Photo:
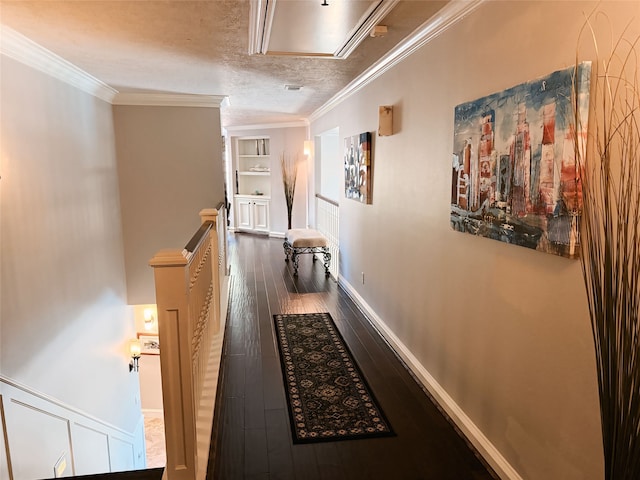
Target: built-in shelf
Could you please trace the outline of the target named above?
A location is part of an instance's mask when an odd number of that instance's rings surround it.
[[[264,233],[269,231],[269,217],[271,186],[271,172],[270,143],[268,137],[237,137],[235,141],[234,163],[235,175],[235,215],[237,228],[247,231]]]

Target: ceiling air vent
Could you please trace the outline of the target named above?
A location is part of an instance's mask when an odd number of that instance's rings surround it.
[[[287,84],[284,86],[285,90],[294,91],[298,91],[302,89],[302,85],[288,84]]]

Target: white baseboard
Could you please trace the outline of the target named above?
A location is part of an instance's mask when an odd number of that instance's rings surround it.
[[[508,480],[524,480],[483,433],[473,422],[447,392],[435,379],[395,334],[358,293],[353,286],[342,277],[339,277],[339,283],[360,309],[373,326],[378,330],[436,401],[475,448],[501,479]]]

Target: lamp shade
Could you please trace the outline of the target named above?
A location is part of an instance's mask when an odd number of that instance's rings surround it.
[[[141,353],[141,345],[139,340],[137,339],[131,339],[129,343],[129,351],[131,356],[134,357],[139,357]]]
[[[305,156],[307,156],[311,155],[313,148],[313,141],[311,140],[305,140],[304,142],[304,146],[303,151]]]
[[[143,312],[144,324],[144,329],[147,330],[151,330],[154,328],[155,320],[154,309],[152,308],[145,308]]]

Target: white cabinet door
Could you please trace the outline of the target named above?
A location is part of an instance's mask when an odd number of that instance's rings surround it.
[[[253,228],[257,231],[265,232],[269,233],[269,201],[265,200],[253,200]]]
[[[259,200],[248,197],[236,197],[235,202],[237,228],[241,230],[254,232],[269,233],[269,210],[270,200]]]
[[[236,216],[238,224],[238,228],[245,229],[253,229],[253,217],[252,213],[253,205],[251,200],[242,198],[238,198],[236,201]]]

